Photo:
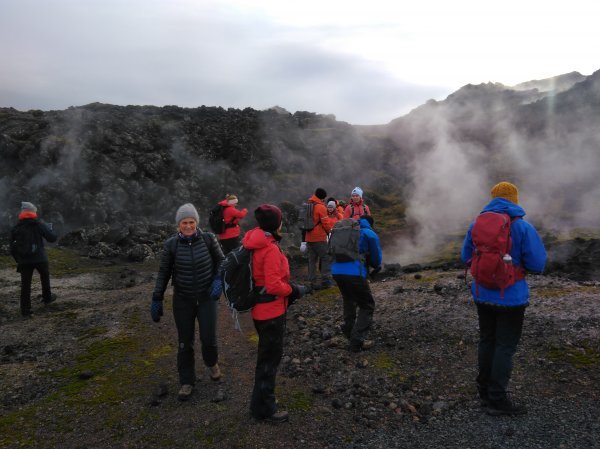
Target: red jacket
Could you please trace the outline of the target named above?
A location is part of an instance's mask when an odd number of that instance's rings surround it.
[[[331,212],[330,214],[328,210],[328,219],[332,229],[337,221],[343,219],[343,214],[336,209],[334,209],[332,213]]]
[[[308,201],[314,203],[313,212],[313,222],[315,223],[315,227],[311,231],[307,231],[305,237],[305,242],[318,242],[327,241],[327,234],[329,234],[333,225],[329,220],[326,206],[322,200],[313,195]]]
[[[371,215],[370,209],[361,199],[359,203],[354,203],[351,199],[346,207],[344,213],[344,218],[352,218],[357,220],[363,215]]]
[[[224,200],[218,203],[219,205],[223,206],[223,215],[225,224],[234,224],[235,226],[230,227],[226,227],[224,233],[218,235],[220,240],[224,240],[234,238],[240,236],[240,229],[239,222],[247,215],[248,211],[245,207],[243,210],[237,210],[234,205],[227,204],[227,200]]]
[[[274,301],[255,305],[251,310],[253,320],[266,320],[275,318],[284,314],[288,305],[287,297],[291,294],[292,290],[289,281],[291,275],[287,258],[283,253],[274,237],[257,226],[246,233],[243,239],[243,246],[248,249],[253,250],[252,263],[253,277],[256,286],[266,286],[266,293],[278,296]]]

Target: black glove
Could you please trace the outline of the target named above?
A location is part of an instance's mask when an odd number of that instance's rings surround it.
[[[150,311],[152,319],[155,323],[160,321],[160,317],[163,316],[163,302],[160,300],[153,300],[151,304],[151,309]]]
[[[295,300],[299,299],[307,293],[307,288],[303,285],[299,285],[294,283],[290,283],[290,285],[292,289],[292,291],[288,298],[288,299],[291,305]]]
[[[380,266],[374,268],[370,273],[370,277],[374,278],[382,269],[382,268],[381,264]]]

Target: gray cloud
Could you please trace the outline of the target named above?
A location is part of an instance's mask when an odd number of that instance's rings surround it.
[[[4,2],[0,16],[0,53],[4,55],[0,75],[0,106],[28,109],[58,109],[95,102],[124,105],[129,104],[176,105],[190,107],[202,105],[262,109],[278,104],[291,111],[304,110],[336,115],[338,119],[361,124],[386,123],[429,99],[449,93],[445,88],[417,86],[401,82],[379,67],[358,58],[322,50],[318,45],[318,34],[307,36],[277,27],[259,18],[226,13],[213,4],[194,12],[177,11],[186,4],[154,1],[141,3],[110,0],[102,2],[79,2],[72,0],[45,2],[24,0],[17,2]]]

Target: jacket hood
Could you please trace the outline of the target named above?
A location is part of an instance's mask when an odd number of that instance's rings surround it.
[[[319,203],[324,204],[324,201],[320,199],[315,195],[314,194],[307,200],[310,202],[315,203]]]
[[[274,236],[270,233],[265,231],[259,227],[257,227],[245,233],[242,243],[244,247],[251,250],[254,250],[266,247],[270,244],[275,240]]]
[[[220,201],[218,204],[224,207],[228,207],[233,205],[229,204],[228,205],[227,199]]]
[[[503,198],[497,197],[485,206],[482,212],[492,212],[505,213],[511,217],[522,217],[526,214],[523,208],[517,204]]]

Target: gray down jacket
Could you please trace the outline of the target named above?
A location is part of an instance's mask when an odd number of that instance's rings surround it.
[[[194,300],[208,299],[208,293],[213,279],[224,257],[220,246],[214,234],[207,232],[203,232],[199,230],[196,236],[190,240],[184,239],[175,234],[165,242],[161,256],[159,270],[153,294],[153,300],[162,300],[170,279],[173,278],[174,294],[178,298]]]

